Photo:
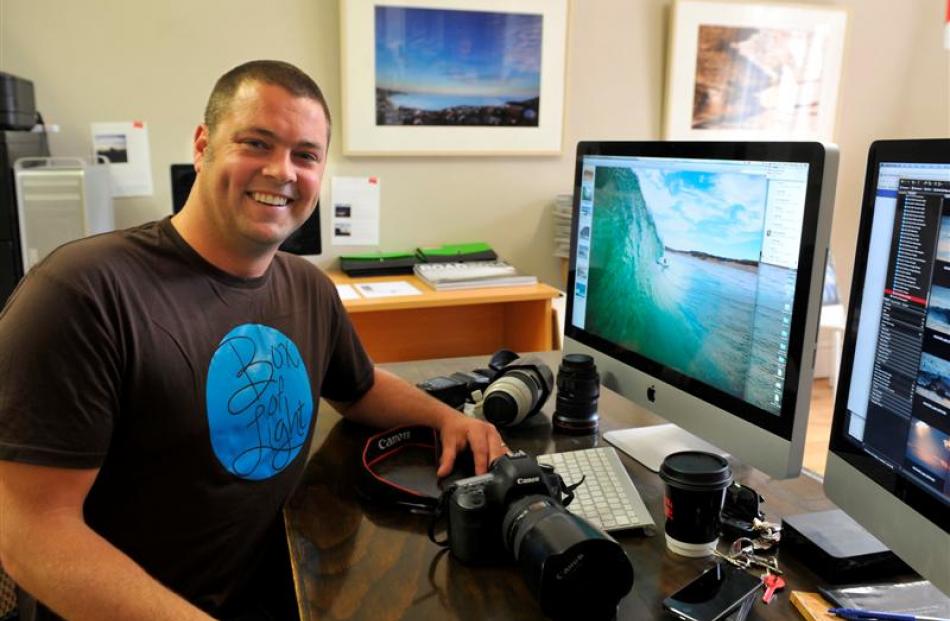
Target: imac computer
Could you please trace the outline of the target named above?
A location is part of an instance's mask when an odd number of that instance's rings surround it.
[[[945,593],[950,594],[950,140],[878,141],[870,146],[847,323],[824,486],[828,497],[898,556]]]
[[[606,440],[656,472],[667,453],[694,448],[723,451],[779,479],[800,473],[837,167],[836,148],[812,142],[580,142],[577,151],[564,351],[593,355],[604,385],[672,423],[605,433]]]

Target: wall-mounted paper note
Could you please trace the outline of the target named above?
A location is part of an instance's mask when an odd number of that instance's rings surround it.
[[[332,229],[331,244],[336,245],[368,245],[375,246],[379,244],[380,194],[380,180],[376,177],[333,177],[331,181],[331,221]]]
[[[149,196],[153,194],[148,135],[146,124],[141,121],[91,123],[92,141],[95,155],[109,158],[113,197],[136,196]]]

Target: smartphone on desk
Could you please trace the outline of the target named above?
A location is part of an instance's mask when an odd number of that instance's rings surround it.
[[[724,619],[739,607],[763,585],[761,579],[725,562],[717,562],[698,577],[664,600],[663,607],[681,619],[689,621],[718,621]]]

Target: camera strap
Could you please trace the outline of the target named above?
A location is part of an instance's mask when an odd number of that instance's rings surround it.
[[[361,477],[358,490],[361,495],[372,501],[398,505],[419,513],[433,513],[437,510],[440,500],[432,495],[407,487],[388,478],[380,472],[380,467],[384,462],[409,449],[420,449],[431,452],[434,458],[433,479],[440,451],[437,431],[432,428],[424,426],[403,426],[384,431],[369,438],[363,447]]]

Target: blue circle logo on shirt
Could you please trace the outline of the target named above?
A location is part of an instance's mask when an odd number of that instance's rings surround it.
[[[207,375],[206,402],[212,448],[220,463],[231,473],[245,479],[260,480],[272,477],[287,467],[295,458],[305,444],[313,415],[313,401],[308,373],[295,343],[278,330],[259,324],[244,324],[231,330],[220,342],[211,359]]]

